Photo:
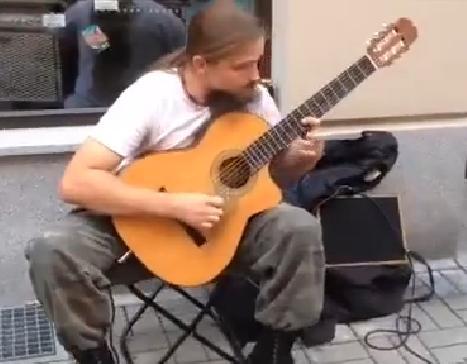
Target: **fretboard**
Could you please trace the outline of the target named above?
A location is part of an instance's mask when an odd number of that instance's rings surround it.
[[[334,79],[323,87],[309,99],[296,108],[277,124],[266,132],[249,146],[243,153],[245,158],[249,164],[251,169],[258,170],[271,161],[274,156],[281,151],[287,148],[293,140],[307,132],[301,121],[305,116],[312,116],[316,118],[321,118],[351,92],[377,69],[367,55],[365,55],[352,65],[345,70]]]

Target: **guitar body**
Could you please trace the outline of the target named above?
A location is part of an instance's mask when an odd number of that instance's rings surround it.
[[[268,124],[262,119],[249,113],[227,113],[214,121],[197,144],[190,148],[158,152],[145,156],[131,164],[121,173],[121,177],[127,184],[170,193],[202,193],[222,196],[226,201],[225,211],[221,221],[212,228],[202,243],[197,243],[189,229],[177,220],[165,218],[142,216],[114,216],[113,221],[117,231],[127,246],[142,263],[155,275],[170,283],[185,286],[192,286],[207,283],[219,275],[233,258],[249,219],[252,215],[275,206],[280,202],[282,196],[280,190],[271,179],[267,167],[262,168],[251,176],[245,173],[247,165],[244,160],[237,159],[241,152],[268,129]],[[221,175],[230,177],[234,172],[241,177],[233,180],[234,185],[226,179],[222,180]]]

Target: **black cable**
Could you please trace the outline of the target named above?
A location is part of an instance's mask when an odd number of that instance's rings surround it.
[[[110,285],[108,288],[111,305],[111,321],[109,329],[109,341],[110,349],[115,358],[117,364],[121,363],[120,362],[119,356],[117,352],[113,343],[113,330],[112,328],[114,324],[115,320],[116,312],[114,299],[112,293]]]
[[[434,280],[431,268],[416,252],[407,251],[407,257],[408,257],[411,270],[412,282],[411,293],[412,297],[404,302],[408,305],[408,314],[405,316],[402,315],[403,308],[399,311],[396,320],[396,330],[384,329],[378,329],[369,331],[364,337],[364,341],[366,345],[375,350],[384,351],[396,350],[402,347],[414,356],[426,363],[433,364],[432,362],[410,348],[407,343],[410,336],[417,334],[421,331],[422,327],[419,321],[412,317],[412,307],[414,303],[428,300],[434,293]],[[416,274],[412,261],[413,257],[426,265],[429,271],[431,288],[429,293],[424,296],[416,298],[415,295],[415,286]],[[374,345],[370,343],[370,336],[378,333],[393,334],[397,335],[399,343],[387,347]],[[385,219],[396,238],[399,238],[399,235],[389,219],[379,205],[370,197],[364,193],[359,193],[358,195],[367,199],[373,204]],[[405,329],[401,329],[401,322],[405,322]]]
[[[410,348],[407,342],[410,336],[421,332],[422,327],[419,321],[412,317],[412,310],[413,302],[408,302],[408,314],[405,316],[402,315],[402,309],[398,314],[396,320],[396,330],[386,329],[378,329],[370,331],[365,335],[364,340],[366,345],[375,350],[385,351],[396,350],[402,347],[410,353],[426,363],[432,364],[432,362]],[[370,341],[370,336],[374,335],[379,333],[390,334],[396,334],[399,341],[400,342],[388,347],[374,345]],[[414,276],[412,280],[412,298],[415,293],[415,283],[416,275],[412,263],[412,259],[409,255],[409,259],[412,272]],[[405,329],[401,328],[401,323],[405,323]]]

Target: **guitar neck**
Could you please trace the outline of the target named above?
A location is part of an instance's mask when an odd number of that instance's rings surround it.
[[[277,124],[266,132],[249,146],[244,152],[246,161],[248,160],[252,168],[258,170],[271,161],[277,153],[287,148],[293,140],[307,131],[301,123],[303,117],[312,116],[316,118],[321,118],[349,94],[359,85],[373,73],[377,68],[368,56],[365,55],[341,73],[329,83],[324,86],[310,98],[296,108],[291,112]]]

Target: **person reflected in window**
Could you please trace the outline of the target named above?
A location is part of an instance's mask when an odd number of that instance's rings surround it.
[[[118,11],[96,9],[96,0],[78,0],[66,10],[66,27],[59,29],[60,46],[63,65],[64,108],[109,107],[124,89],[134,81],[145,71],[148,66],[162,56],[184,46],[186,38],[186,28],[184,22],[169,9],[153,0],[132,0],[120,1]]]

